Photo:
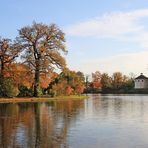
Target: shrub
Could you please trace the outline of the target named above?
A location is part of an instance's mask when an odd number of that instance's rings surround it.
[[[14,83],[14,81],[10,78],[5,78],[3,81],[2,85],[1,83],[1,96],[8,97],[14,97],[18,96],[19,92],[18,88]]]
[[[53,97],[57,96],[57,92],[55,90],[51,90],[50,93],[51,97]]]
[[[43,91],[41,87],[40,86],[37,90],[38,94],[37,92],[38,96],[42,96],[43,95]]]
[[[20,94],[19,92],[19,96],[23,97],[32,96],[33,94],[33,93],[32,89],[25,86],[20,86],[19,88]]]

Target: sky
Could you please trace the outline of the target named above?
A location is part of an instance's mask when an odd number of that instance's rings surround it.
[[[84,74],[90,74],[95,71],[106,72],[110,74],[120,71],[121,72],[128,75],[128,74],[133,73],[137,75],[143,73],[148,76],[148,0],[105,0],[23,0],[0,0],[0,36],[9,38],[14,39],[18,34],[18,29],[19,29],[27,25],[31,25],[33,21],[40,22],[47,24],[54,23],[58,25],[61,30],[65,33],[66,41],[66,47],[68,51],[68,55],[66,55],[67,65],[71,70],[80,71],[84,72]]]

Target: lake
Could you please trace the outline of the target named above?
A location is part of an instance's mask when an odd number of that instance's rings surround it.
[[[59,101],[47,103],[28,103],[6,104],[0,104],[0,148],[148,148],[148,95],[89,95],[89,98],[84,100],[71,100]]]

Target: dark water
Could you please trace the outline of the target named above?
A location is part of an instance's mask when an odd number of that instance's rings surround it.
[[[82,100],[72,101],[72,100],[47,103],[29,103],[7,104],[0,104],[0,148],[66,148],[68,147],[73,148],[148,148],[148,96],[142,95],[117,95],[119,96],[111,95],[90,95],[88,100]]]

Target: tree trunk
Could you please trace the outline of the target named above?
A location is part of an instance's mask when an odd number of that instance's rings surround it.
[[[1,60],[1,74],[0,75],[1,79],[4,79],[4,62],[5,61]]]
[[[0,74],[0,84],[1,92],[0,90],[1,95],[0,93],[1,96],[6,96],[5,92],[4,79],[4,62],[5,61],[1,60]]]
[[[40,76],[40,62],[38,59],[36,62],[35,78],[34,79],[34,95],[32,96],[37,97],[39,96],[39,88],[40,78],[39,80]]]

